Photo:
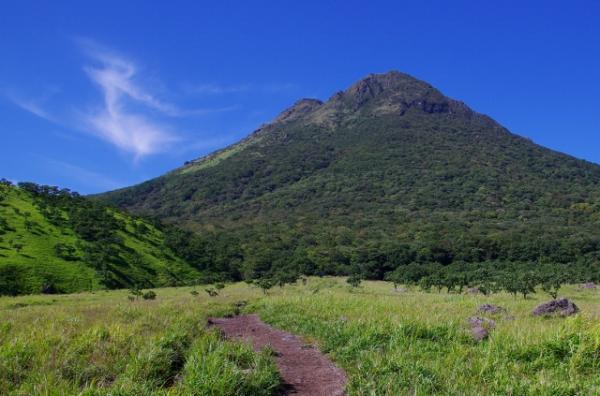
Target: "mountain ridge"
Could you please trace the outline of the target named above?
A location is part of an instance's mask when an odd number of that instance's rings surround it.
[[[417,262],[437,261],[434,251],[446,251],[451,260],[545,260],[554,257],[558,245],[572,245],[560,260],[574,260],[598,256],[600,228],[600,166],[547,149],[513,133],[489,117],[474,111],[462,102],[447,97],[429,84],[398,72],[370,75],[324,101],[301,100],[239,142],[160,177],[130,188],[104,194],[99,198],[137,213],[154,215],[196,231],[225,233],[239,238],[242,254],[250,258],[261,245],[276,251],[286,251],[289,259],[309,256],[315,266],[334,273],[347,271],[355,264],[357,252],[372,245],[404,245],[414,252]],[[286,236],[279,241],[273,232]],[[345,244],[334,243],[337,237]]]

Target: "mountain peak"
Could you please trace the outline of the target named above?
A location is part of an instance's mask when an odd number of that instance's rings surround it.
[[[439,102],[446,98],[438,91],[430,85],[407,74],[396,71],[391,71],[383,74],[371,74],[352,85],[345,91],[341,95],[346,103],[350,104],[354,109],[358,109],[374,99],[382,98],[388,105],[391,102],[409,103],[418,101],[433,94]]]
[[[351,86],[346,92],[353,93],[361,92],[361,90],[369,89],[377,93],[392,90],[396,91],[404,89],[418,87],[431,88],[430,85],[415,78],[407,74],[394,70],[384,73],[371,73]]]
[[[295,120],[311,112],[321,106],[323,102],[317,99],[309,98],[303,98],[294,103],[295,104],[280,113],[275,119],[273,123],[281,123]]]

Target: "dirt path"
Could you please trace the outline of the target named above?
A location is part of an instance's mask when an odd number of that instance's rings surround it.
[[[229,318],[210,319],[208,324],[219,327],[226,338],[242,340],[246,342],[250,342],[257,351],[269,345],[276,353],[275,360],[282,378],[288,390],[286,394],[290,395],[315,396],[344,396],[344,389],[347,381],[344,371],[338,368],[324,355],[314,347],[306,344],[298,336],[274,329],[260,320],[257,315],[242,315]]]

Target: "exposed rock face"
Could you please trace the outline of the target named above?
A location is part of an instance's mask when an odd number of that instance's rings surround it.
[[[396,112],[403,113],[412,107],[416,107],[428,113],[449,113],[453,101],[442,94],[428,83],[418,80],[406,74],[395,71],[382,74],[371,74],[351,86],[345,91],[336,94],[326,103],[332,107],[352,111],[356,111],[372,103],[375,107],[374,113]]]
[[[478,308],[477,312],[480,313],[497,314],[506,312],[506,309],[500,306],[492,304],[483,304],[478,307]]]
[[[565,298],[566,299],[553,300],[542,304],[535,308],[532,315],[539,316],[548,316],[552,315],[569,316],[574,314],[579,311],[578,307],[572,302]]]
[[[487,339],[492,329],[494,329],[496,324],[494,320],[493,320],[478,316],[474,316],[469,318],[468,322],[471,329],[471,333],[473,338],[477,341],[482,341]]]
[[[296,119],[300,118],[306,115],[321,106],[323,102],[317,99],[309,99],[305,98],[298,101],[292,106],[280,113],[273,123],[280,123],[292,121]]]

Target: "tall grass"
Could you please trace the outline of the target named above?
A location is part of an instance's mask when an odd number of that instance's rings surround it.
[[[5,395],[217,395],[272,395],[281,384],[275,365],[267,354],[255,354],[249,346],[225,342],[216,332],[205,328],[207,316],[219,316],[233,312],[233,303],[243,298],[251,298],[259,293],[244,286],[229,286],[216,298],[190,295],[190,288],[158,289],[156,301],[128,301],[126,292],[120,291],[58,296],[31,296],[12,298],[0,298],[0,394]]]
[[[391,285],[383,282],[367,282],[358,290],[352,291],[338,281],[312,279],[308,288],[294,287],[257,302],[250,308],[258,311],[262,319],[276,326],[315,339],[324,352],[330,353],[334,360],[347,371],[349,377],[348,394],[353,395],[432,395],[600,395],[600,295],[596,292],[582,291],[570,286],[562,293],[573,298],[583,312],[572,318],[538,318],[531,315],[532,309],[548,297],[538,293],[530,299],[515,299],[508,295],[479,296],[413,292],[396,293]],[[477,306],[486,302],[498,304],[509,309],[506,315],[489,316],[497,322],[488,340],[478,343],[471,338],[466,320],[476,313]]]
[[[190,287],[157,289],[157,300],[129,302],[125,291],[118,291],[52,296],[26,296],[0,299],[0,395],[274,395],[279,391],[280,380],[269,352],[255,353],[246,345],[224,341],[217,333],[205,327],[207,317],[233,314],[237,300],[251,301],[244,310],[258,312],[263,320],[313,341],[348,373],[348,395],[600,395],[600,293],[567,286],[561,294],[572,298],[581,309],[581,313],[571,318],[538,318],[531,315],[532,308],[548,298],[539,293],[526,300],[503,294],[484,296],[426,293],[415,290],[398,293],[386,282],[366,282],[358,289],[350,289],[341,278],[311,278],[307,284],[273,288],[266,297],[259,289],[242,284],[229,285],[215,298],[202,293],[193,297]],[[481,303],[495,303],[507,308],[507,314],[493,316],[496,326],[488,340],[479,343],[472,340],[466,322]]]

